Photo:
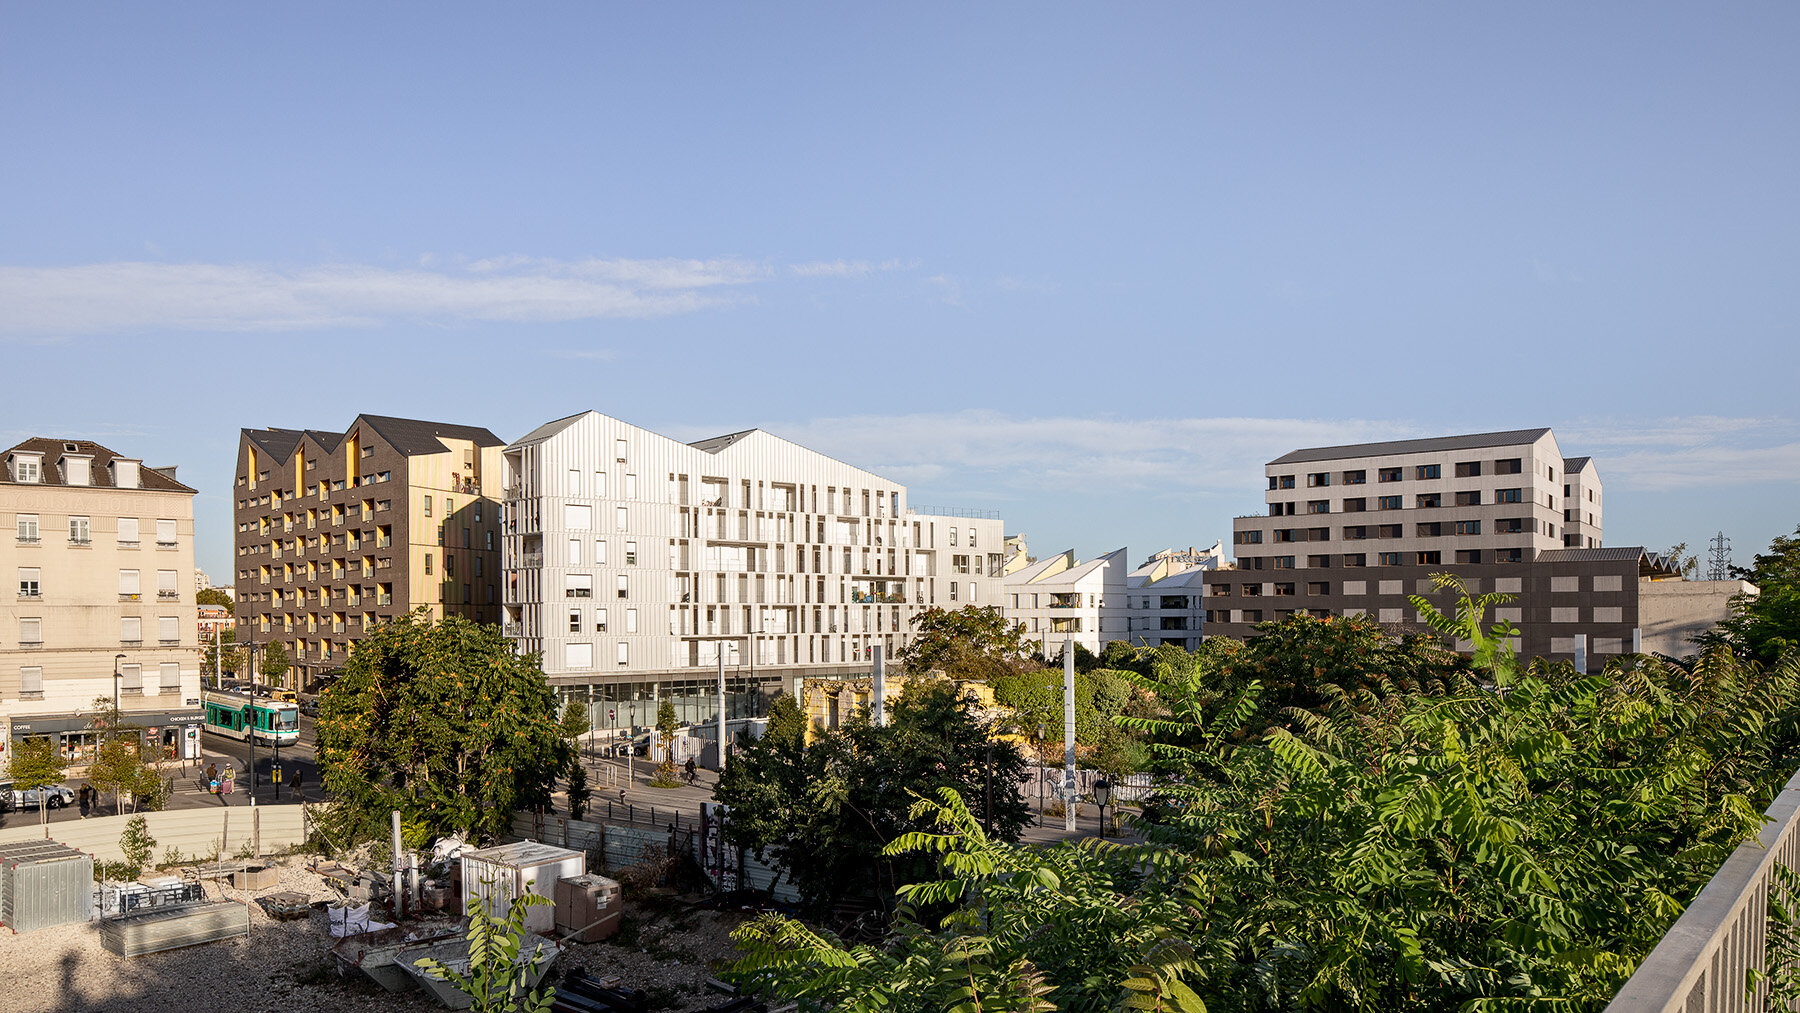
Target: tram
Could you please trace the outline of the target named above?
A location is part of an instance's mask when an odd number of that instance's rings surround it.
[[[295,703],[268,698],[256,697],[240,692],[208,689],[202,692],[203,726],[208,732],[248,741],[253,730],[257,742],[271,745],[292,746],[299,742],[299,708]],[[247,708],[253,716],[253,721],[245,721]]]

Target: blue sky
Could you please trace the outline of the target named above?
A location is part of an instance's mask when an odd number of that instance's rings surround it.
[[[164,465],[198,487],[199,563],[219,580],[229,574],[229,480],[239,427],[341,427],[361,411],[483,424],[509,440],[548,419],[592,408],[683,439],[758,426],[909,483],[915,503],[997,509],[1041,551],[1208,545],[1261,503],[1261,462],[1300,446],[1551,425],[1567,453],[1596,456],[1608,492],[1607,543],[1661,546],[1728,533],[1739,563],[1800,522],[1795,330],[1800,260],[1798,5],[1779,4],[1006,5],[5,5],[0,20],[0,336],[8,368],[0,437],[82,436]]]

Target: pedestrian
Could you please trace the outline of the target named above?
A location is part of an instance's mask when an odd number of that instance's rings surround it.
[[[292,786],[295,793],[304,801],[303,784],[303,770],[296,765],[292,781]]]
[[[695,759],[690,756],[685,763],[685,779],[691,786],[697,779],[696,766]]]
[[[209,763],[206,769],[206,776],[209,782],[216,782],[218,779],[218,769],[216,763]]]
[[[91,784],[83,783],[78,793],[79,809],[80,817],[84,819],[90,815],[92,789]]]

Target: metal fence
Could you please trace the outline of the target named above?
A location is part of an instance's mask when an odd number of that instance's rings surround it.
[[[248,845],[256,855],[265,854],[301,844],[305,840],[307,820],[300,803],[144,812],[150,835],[156,839],[155,860],[160,862],[172,847],[188,858],[229,857]],[[92,855],[97,862],[116,862],[125,859],[118,842],[131,815],[61,821],[49,824],[50,838]],[[34,823],[0,829],[0,844],[45,839],[45,828]]]
[[[666,811],[661,825],[621,820],[607,821],[602,811],[595,812],[601,818],[577,821],[563,816],[518,813],[513,819],[511,840],[526,839],[587,851],[591,867],[615,873],[637,863],[649,847],[667,848],[671,854],[690,854],[718,888],[726,889],[747,889],[772,894],[775,900],[794,902],[799,894],[776,871],[742,850],[725,846],[725,854],[707,855],[707,833],[690,812],[678,824],[670,820]],[[718,848],[716,832],[713,846]]]
[[[1784,787],[1766,813],[1769,820],[1757,839],[1742,844],[1718,871],[1606,1008],[1611,1013],[1733,1013],[1768,1009],[1768,986],[1761,974],[1753,984],[1749,975],[1767,966],[1767,903],[1775,865],[1800,870],[1800,776],[1798,772]]]

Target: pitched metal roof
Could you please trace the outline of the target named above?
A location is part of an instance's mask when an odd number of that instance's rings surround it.
[[[702,451],[715,454],[757,431],[756,429],[749,429],[692,442],[688,445]]]
[[[242,435],[258,447],[279,459],[287,459],[306,433],[302,430],[295,430],[271,428],[262,430],[252,429],[241,429]]]
[[[485,428],[444,423],[363,414],[358,416],[358,420],[369,424],[371,428],[397,450],[406,455],[441,453],[449,449],[440,442],[439,437],[470,441],[481,447],[504,446],[505,442]]]
[[[9,469],[0,469],[0,482],[8,484],[39,484],[49,486],[70,487],[63,477],[61,465],[65,454],[91,456],[89,488],[114,488],[109,467],[116,458],[133,461],[100,444],[91,441],[44,438],[30,438],[8,449],[5,454],[32,453],[41,455],[42,468],[39,483],[14,483]],[[158,469],[140,465],[138,472],[139,489],[195,493],[194,489],[173,478],[174,468]]]
[[[1541,552],[1534,558],[1538,562],[1570,562],[1633,559],[1647,554],[1642,545],[1628,547],[1605,547],[1552,549]]]
[[[1270,465],[1323,461],[1347,458],[1439,452],[1502,446],[1525,445],[1534,443],[1550,432],[1549,428],[1532,429],[1316,448],[1310,448],[1293,451],[1269,462]]]
[[[1591,457],[1585,456],[1564,458],[1564,469],[1565,473],[1572,472],[1579,472],[1591,463]]]
[[[592,411],[585,411],[573,415],[551,421],[539,426],[518,439],[509,446],[516,447],[541,441],[561,432]]]

